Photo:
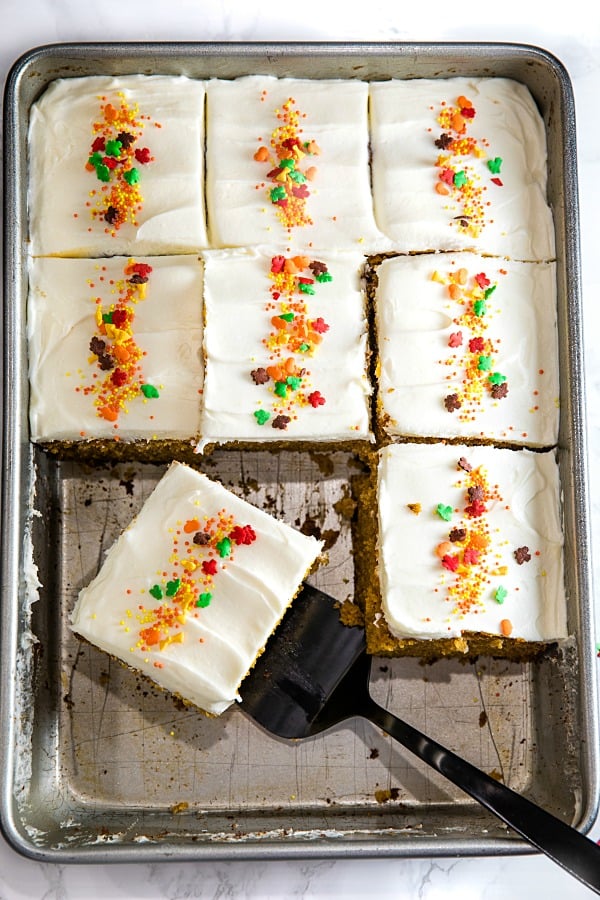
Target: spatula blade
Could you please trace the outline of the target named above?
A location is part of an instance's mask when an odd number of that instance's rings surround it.
[[[270,639],[254,667],[241,685],[242,709],[260,725],[272,734],[288,739],[308,737],[312,732],[311,726],[338,684],[365,648],[364,629],[357,627],[349,627],[340,622],[339,603],[323,592],[305,583]]]

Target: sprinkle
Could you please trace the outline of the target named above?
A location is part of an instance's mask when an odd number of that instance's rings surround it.
[[[213,558],[208,560],[204,560],[201,565],[201,568],[204,574],[209,575],[215,575],[217,572],[217,562]]]
[[[503,160],[499,156],[494,158],[487,161],[487,166],[490,172],[496,175],[500,173]]]
[[[160,396],[159,392],[155,386],[148,384],[142,384],[140,389],[146,398],[151,399],[156,399]]]
[[[406,505],[408,508],[413,514],[418,515],[421,513],[422,507],[420,503],[410,503]]]
[[[462,332],[458,331],[460,332],[455,332],[450,334],[448,341],[448,346],[454,348],[461,346],[463,342],[463,337]]]
[[[458,394],[454,393],[445,397],[444,402],[445,407],[448,412],[452,412],[460,409],[462,405],[459,398]]]
[[[266,369],[261,367],[256,369],[251,372],[251,376],[255,384],[259,385],[267,383],[269,381],[270,377]]]
[[[494,598],[498,604],[503,604],[508,594],[507,589],[500,585],[496,590],[494,594]]]
[[[256,534],[253,528],[249,525],[237,526],[230,532],[230,538],[238,545],[248,545],[252,543],[256,540]]]
[[[512,622],[508,619],[503,619],[500,623],[500,629],[503,636],[507,637],[512,634],[513,628]]]
[[[442,503],[439,503],[436,508],[436,512],[440,518],[446,521],[450,521],[452,517],[453,511],[452,506],[449,506]]]
[[[307,399],[311,406],[315,408],[325,404],[325,398],[321,395],[319,391],[314,391],[309,394]]]
[[[202,608],[206,608],[210,603],[213,595],[209,592],[205,592],[200,594],[195,604],[196,607]]]
[[[154,584],[149,590],[149,592],[154,598],[159,600],[163,597],[163,593],[161,588],[158,584]]]
[[[263,425],[270,419],[271,415],[268,411],[262,409],[258,409],[253,413],[255,417],[258,424]]]
[[[216,548],[221,558],[226,558],[231,554],[232,544],[231,540],[227,537],[225,537],[216,544]]]
[[[172,597],[178,592],[181,582],[178,578],[171,581],[168,581],[166,587],[166,596]]]
[[[448,570],[455,573],[458,568],[460,561],[459,556],[453,556],[445,555],[442,560],[442,566]]]
[[[523,546],[518,548],[514,551],[514,556],[518,565],[521,565],[531,560],[531,554],[527,546]]]

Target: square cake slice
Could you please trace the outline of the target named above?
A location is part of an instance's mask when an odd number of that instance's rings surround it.
[[[29,137],[29,188],[30,248],[33,255],[90,256],[195,252],[207,245],[204,200],[204,83],[184,77],[131,75],[114,78],[107,75],[55,80],[31,109]]]
[[[248,76],[230,81],[214,80],[207,84],[207,205],[211,244],[213,248],[258,245],[304,248],[381,249],[385,240],[375,227],[369,168],[368,84],[359,80],[319,80],[279,79],[267,76]]]
[[[27,326],[29,346],[30,426],[32,440],[39,442],[117,439],[124,441],[162,439],[198,439],[202,383],[202,262],[195,256],[116,258],[98,260],[43,258],[31,260]]]
[[[219,715],[238,698],[238,689],[317,558],[323,543],[301,533],[233,495],[219,484],[183,464],[173,462],[134,520],[110,549],[97,576],[80,593],[71,618],[73,632],[208,714]]]
[[[344,442],[370,439],[369,408],[370,386],[367,371],[367,330],[362,275],[364,257],[356,253],[267,254],[254,250],[213,251],[205,254],[205,326],[204,339],[205,379],[201,428],[203,444],[237,442],[260,442],[329,441]]]
[[[469,252],[398,257],[385,260],[378,269],[378,285],[376,289],[376,315],[378,342],[378,418],[389,436],[465,438],[546,448],[557,443],[559,418],[559,391],[555,263],[522,263],[483,257]]]
[[[546,260],[554,257],[554,233],[552,215],[546,199],[547,165],[545,124],[526,86],[510,79],[495,78],[410,79],[371,83],[370,88],[374,206],[377,224],[400,252],[469,249],[522,260]]]
[[[567,637],[563,565],[563,548],[558,469],[554,453],[441,444],[399,444],[381,450],[378,475],[380,605],[373,601],[367,615],[367,636],[369,652],[379,655],[418,655],[426,658],[474,653],[523,658],[538,652],[546,643]]]

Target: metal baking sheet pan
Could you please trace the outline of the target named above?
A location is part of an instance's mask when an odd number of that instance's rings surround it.
[[[183,706],[71,635],[66,622],[78,591],[96,572],[104,553],[159,479],[165,465],[134,462],[101,465],[53,457],[30,445],[27,421],[27,352],[24,327],[27,287],[27,130],[30,106],[54,78],[96,74],[159,73],[228,78],[254,73],[300,77],[382,79],[463,75],[512,77],[528,85],[548,128],[549,194],[556,225],[562,407],[559,454],[563,493],[569,628],[572,637],[540,661],[526,664],[481,658],[474,662],[442,661],[426,666],[412,659],[374,661],[373,692],[377,699],[424,731],[584,832],[592,825],[598,804],[597,728],[586,463],[574,101],[568,76],[557,59],[534,47],[506,44],[138,44],[57,45],[35,49],[14,64],[5,95],[5,169],[4,426],[2,478],[1,713],[1,825],[15,849],[34,858],[64,862],[129,860],[506,854],[527,852],[529,847],[465,796],[415,760],[369,723],[356,719],[323,736],[296,745],[267,737],[236,708],[212,721]],[[315,575],[317,584],[343,601],[353,595],[352,512],[361,462],[349,453],[219,451],[198,465],[245,498],[326,539],[330,563]]]

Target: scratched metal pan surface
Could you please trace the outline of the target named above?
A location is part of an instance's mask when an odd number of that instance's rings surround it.
[[[518,45],[458,44],[139,44],[56,45],[33,50],[15,64],[8,81],[5,99],[5,263],[1,643],[1,821],[5,836],[18,851],[35,858],[62,862],[136,860],[434,855],[524,853],[529,848],[461,793],[417,762],[371,725],[355,719],[330,734],[292,745],[266,736],[236,708],[211,721],[182,706],[92,648],[75,641],[65,625],[79,588],[95,574],[104,552],[143,503],[165,466],[134,463],[98,466],[51,458],[30,445],[27,421],[27,355],[24,324],[27,287],[27,131],[30,106],[55,77],[143,72],[229,78],[251,73],[318,78],[446,77],[459,74],[514,77],[529,86],[546,122],[549,151],[549,193],[556,223],[562,407],[559,452],[563,492],[569,625],[572,638],[538,663],[441,661],[424,668],[415,660],[375,661],[372,693],[395,712],[583,831],[592,826],[598,803],[597,733],[585,436],[574,104],[569,78],[560,63],[540,49]],[[277,457],[259,450],[251,453],[219,451],[203,467],[245,498],[326,539],[330,563],[315,576],[317,585],[342,600],[353,595],[352,515],[358,461],[347,453],[283,453]]]

